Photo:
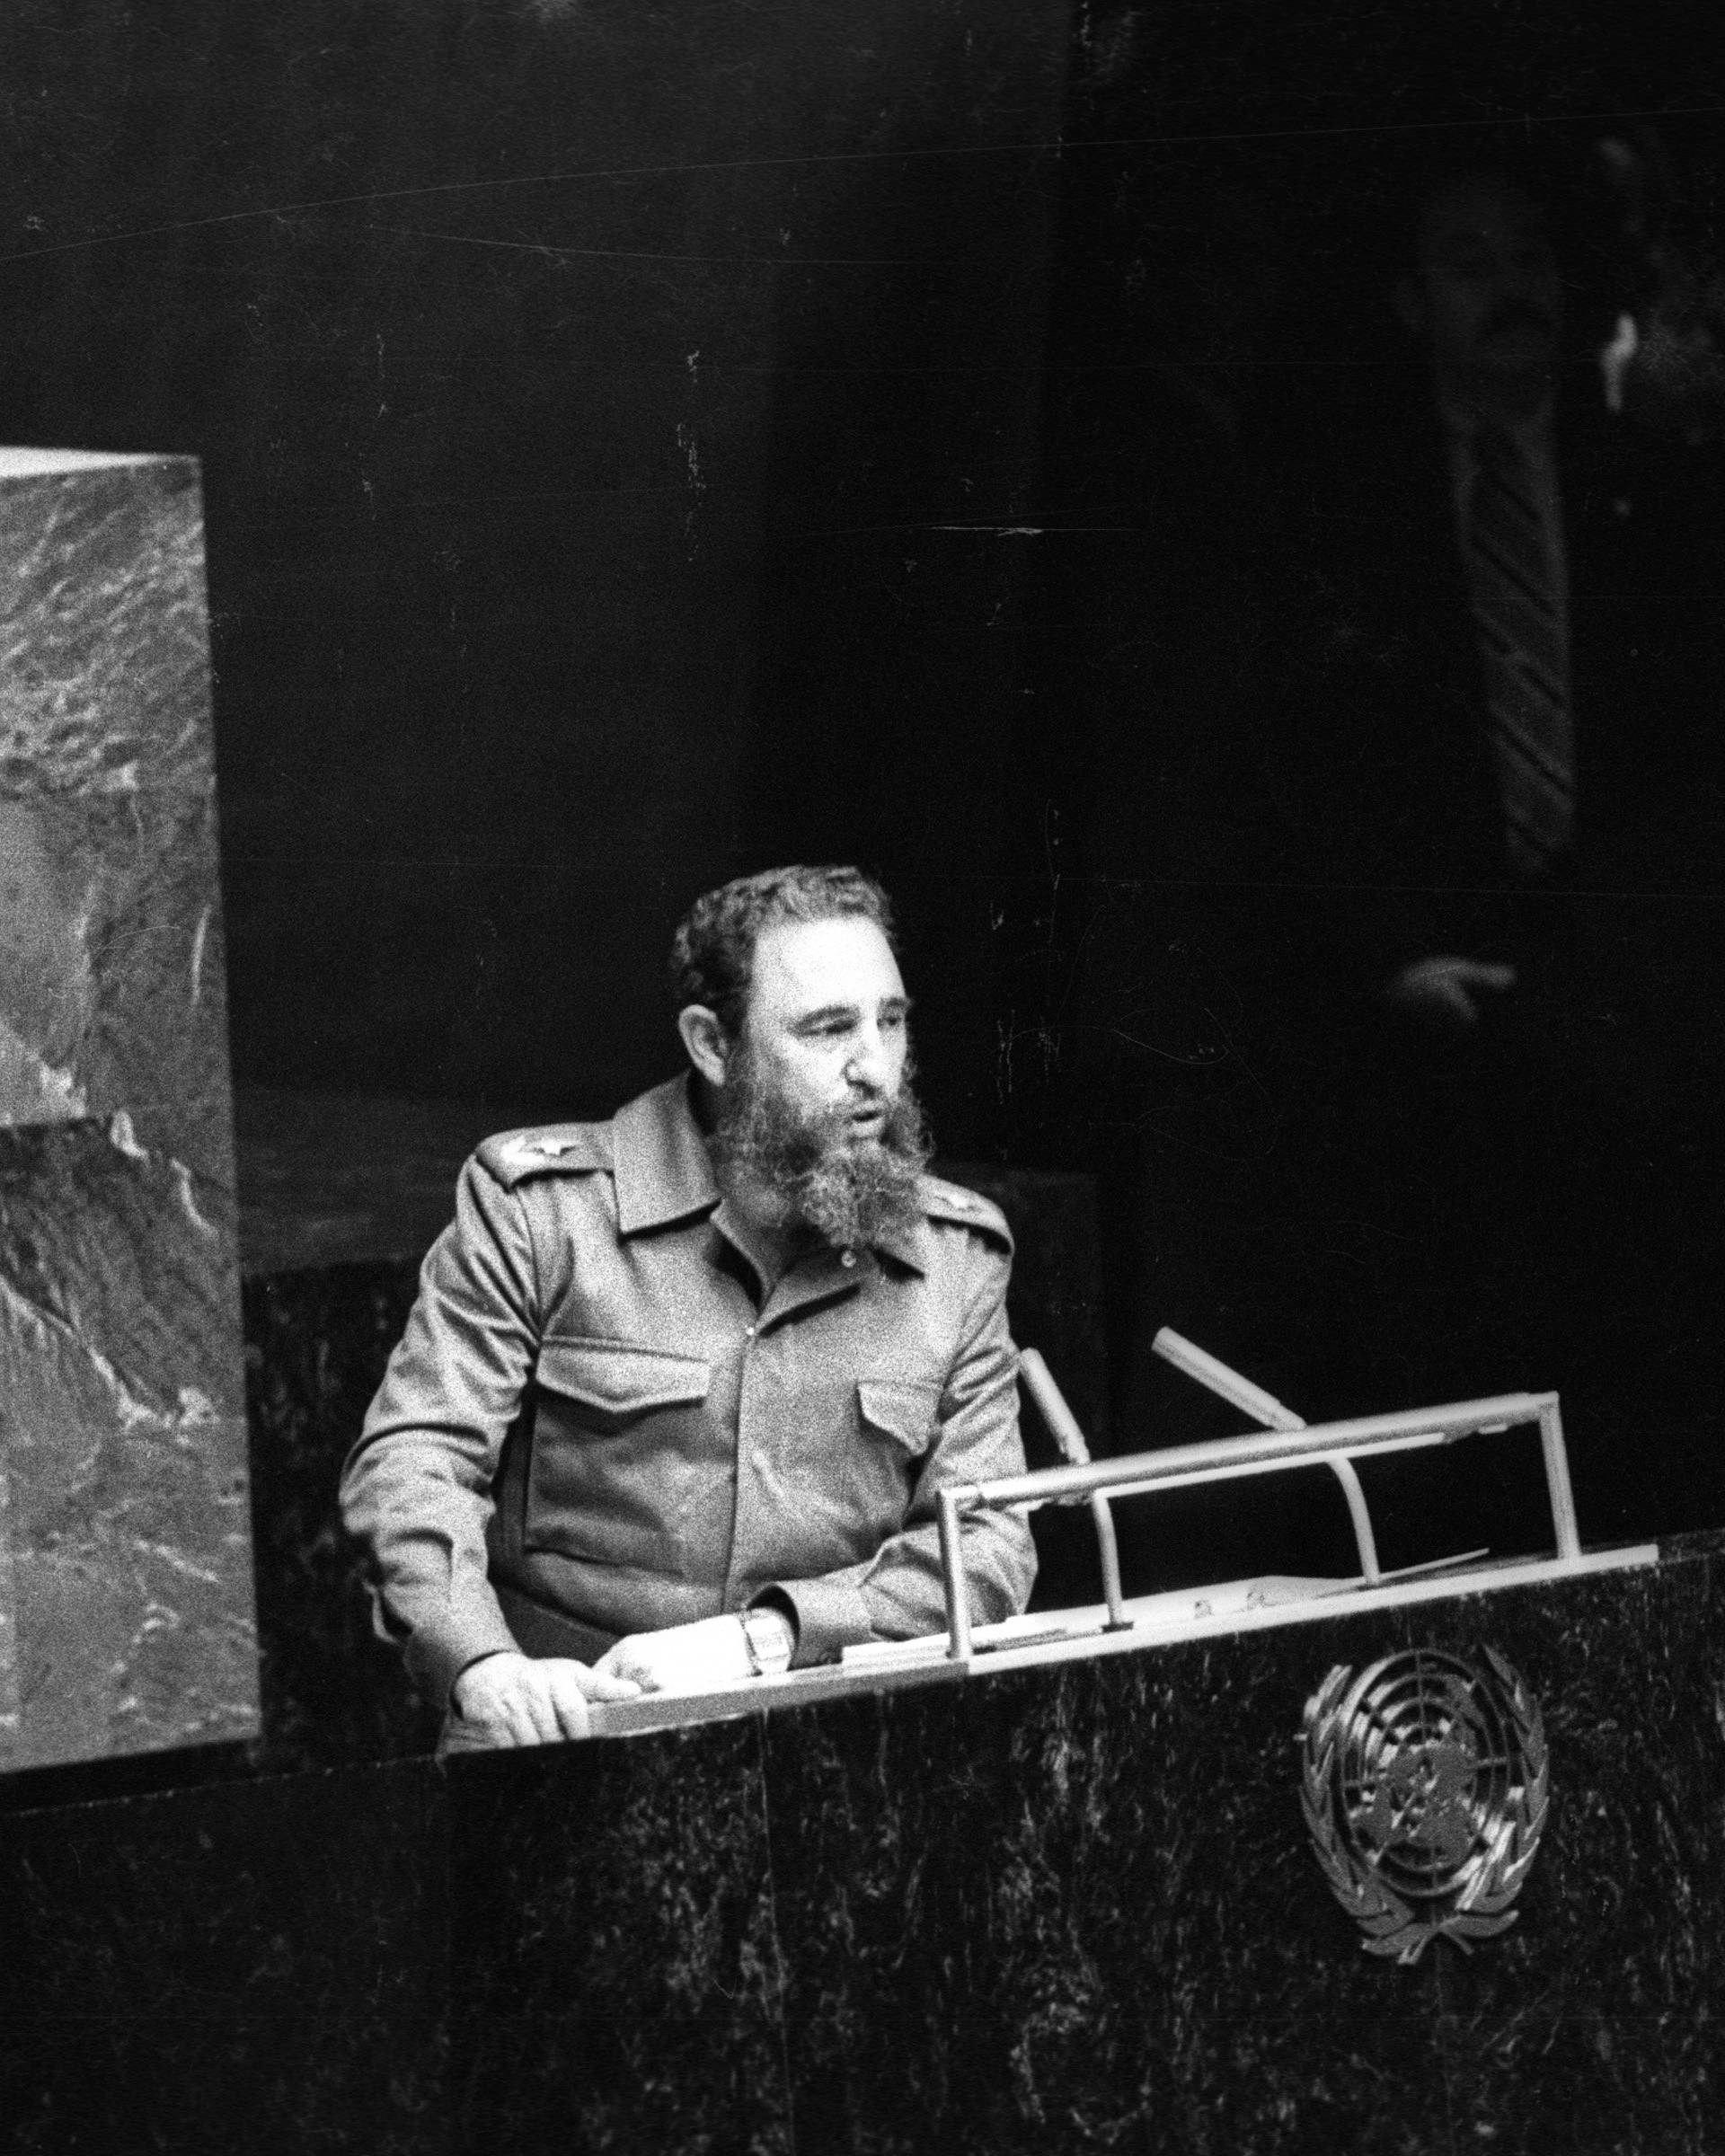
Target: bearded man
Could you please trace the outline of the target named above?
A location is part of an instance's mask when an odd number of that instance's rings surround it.
[[[836,1657],[847,1644],[938,1631],[945,1621],[934,1498],[940,1486],[1022,1471],[1013,1348],[1004,1312],[1012,1245],[1004,1218],[986,1200],[924,1173],[930,1149],[909,1077],[908,1011],[885,892],[854,869],[795,867],[736,880],[698,900],[677,932],[672,961],[689,1072],[627,1104],[610,1122],[514,1132],[488,1141],[462,1171],[456,1219],[427,1257],[418,1301],[341,1478],[345,1520],[368,1551],[377,1629],[402,1647],[418,1685],[447,1710],[446,1749],[505,1746],[586,1735],[588,1701],[716,1687]],[[1024,1606],[1036,1563],[1023,1520],[988,1513],[965,1523],[965,1567],[973,1621],[995,1621]]]

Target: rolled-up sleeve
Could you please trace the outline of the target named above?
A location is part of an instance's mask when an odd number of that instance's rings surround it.
[[[1003,1253],[975,1241],[966,1271],[961,1343],[942,1393],[936,1431],[917,1479],[904,1527],[865,1562],[809,1578],[776,1580],[766,1593],[793,1607],[798,1621],[797,1666],[836,1658],[845,1646],[939,1633],[947,1624],[936,1503],[940,1489],[1025,1471],[1025,1460],[1018,1427],[1017,1359],[1004,1309],[1010,1262]],[[970,1620],[978,1625],[998,1621],[1024,1608],[1037,1571],[1034,1546],[1027,1521],[1019,1514],[988,1508],[966,1515],[960,1534]]]
[[[492,1511],[491,1489],[506,1435],[518,1410],[537,1349],[535,1264],[531,1231],[519,1200],[476,1159],[466,1163],[458,1186],[456,1220],[431,1249],[421,1269],[419,1297],[342,1472],[341,1496],[346,1526],[366,1550],[376,1629],[403,1648],[409,1671],[426,1697],[441,1703],[463,1668],[485,1655],[516,1647],[487,1577],[486,1528]]]

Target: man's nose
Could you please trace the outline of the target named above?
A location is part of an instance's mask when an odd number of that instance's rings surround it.
[[[889,1077],[889,1060],[884,1037],[879,1027],[865,1025],[856,1038],[845,1067],[846,1079],[854,1084],[873,1090],[884,1090]]]

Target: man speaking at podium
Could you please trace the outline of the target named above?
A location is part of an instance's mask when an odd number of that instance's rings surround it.
[[[600,1122],[515,1132],[488,1141],[462,1171],[456,1218],[426,1258],[418,1300],[341,1477],[344,1516],[368,1554],[376,1620],[429,1697],[448,1707],[447,1748],[509,1747],[586,1735],[588,1702],[656,1690],[703,1690],[836,1657],[846,1644],[938,1631],[945,1622],[934,1494],[942,1485],[1024,1471],[1004,1299],[1013,1246],[1003,1217],[987,1201],[924,1173],[930,1149],[909,1078],[908,1008],[884,891],[855,869],[796,867],[737,880],[698,900],[677,932],[672,957],[688,1071]],[[995,1621],[1023,1607],[1036,1565],[1025,1522],[990,1512],[966,1522],[965,1566],[974,1621]]]

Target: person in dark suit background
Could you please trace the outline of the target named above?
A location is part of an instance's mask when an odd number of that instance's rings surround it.
[[[1659,1497],[1618,1470],[1647,1401],[1692,1425],[1711,1405],[1714,1358],[1700,1284],[1719,1190],[1711,1103],[1721,1063],[1714,927],[1725,808],[1719,707],[1725,690],[1725,488],[1707,429],[1721,366],[1712,326],[1656,288],[1597,324],[1538,178],[1495,161],[1455,168],[1420,192],[1411,252],[1392,292],[1406,349],[1399,364],[1299,369],[1300,391],[1260,435],[1266,507],[1258,571],[1269,747],[1255,773],[1268,861],[1282,883],[1280,993],[1305,1052],[1306,1099],[1282,1201],[1306,1262],[1310,1294],[1284,1373],[1305,1411],[1355,1411],[1525,1385],[1564,1388],[1596,1535],[1658,1524]],[[1637,367],[1681,330],[1686,395]]]

